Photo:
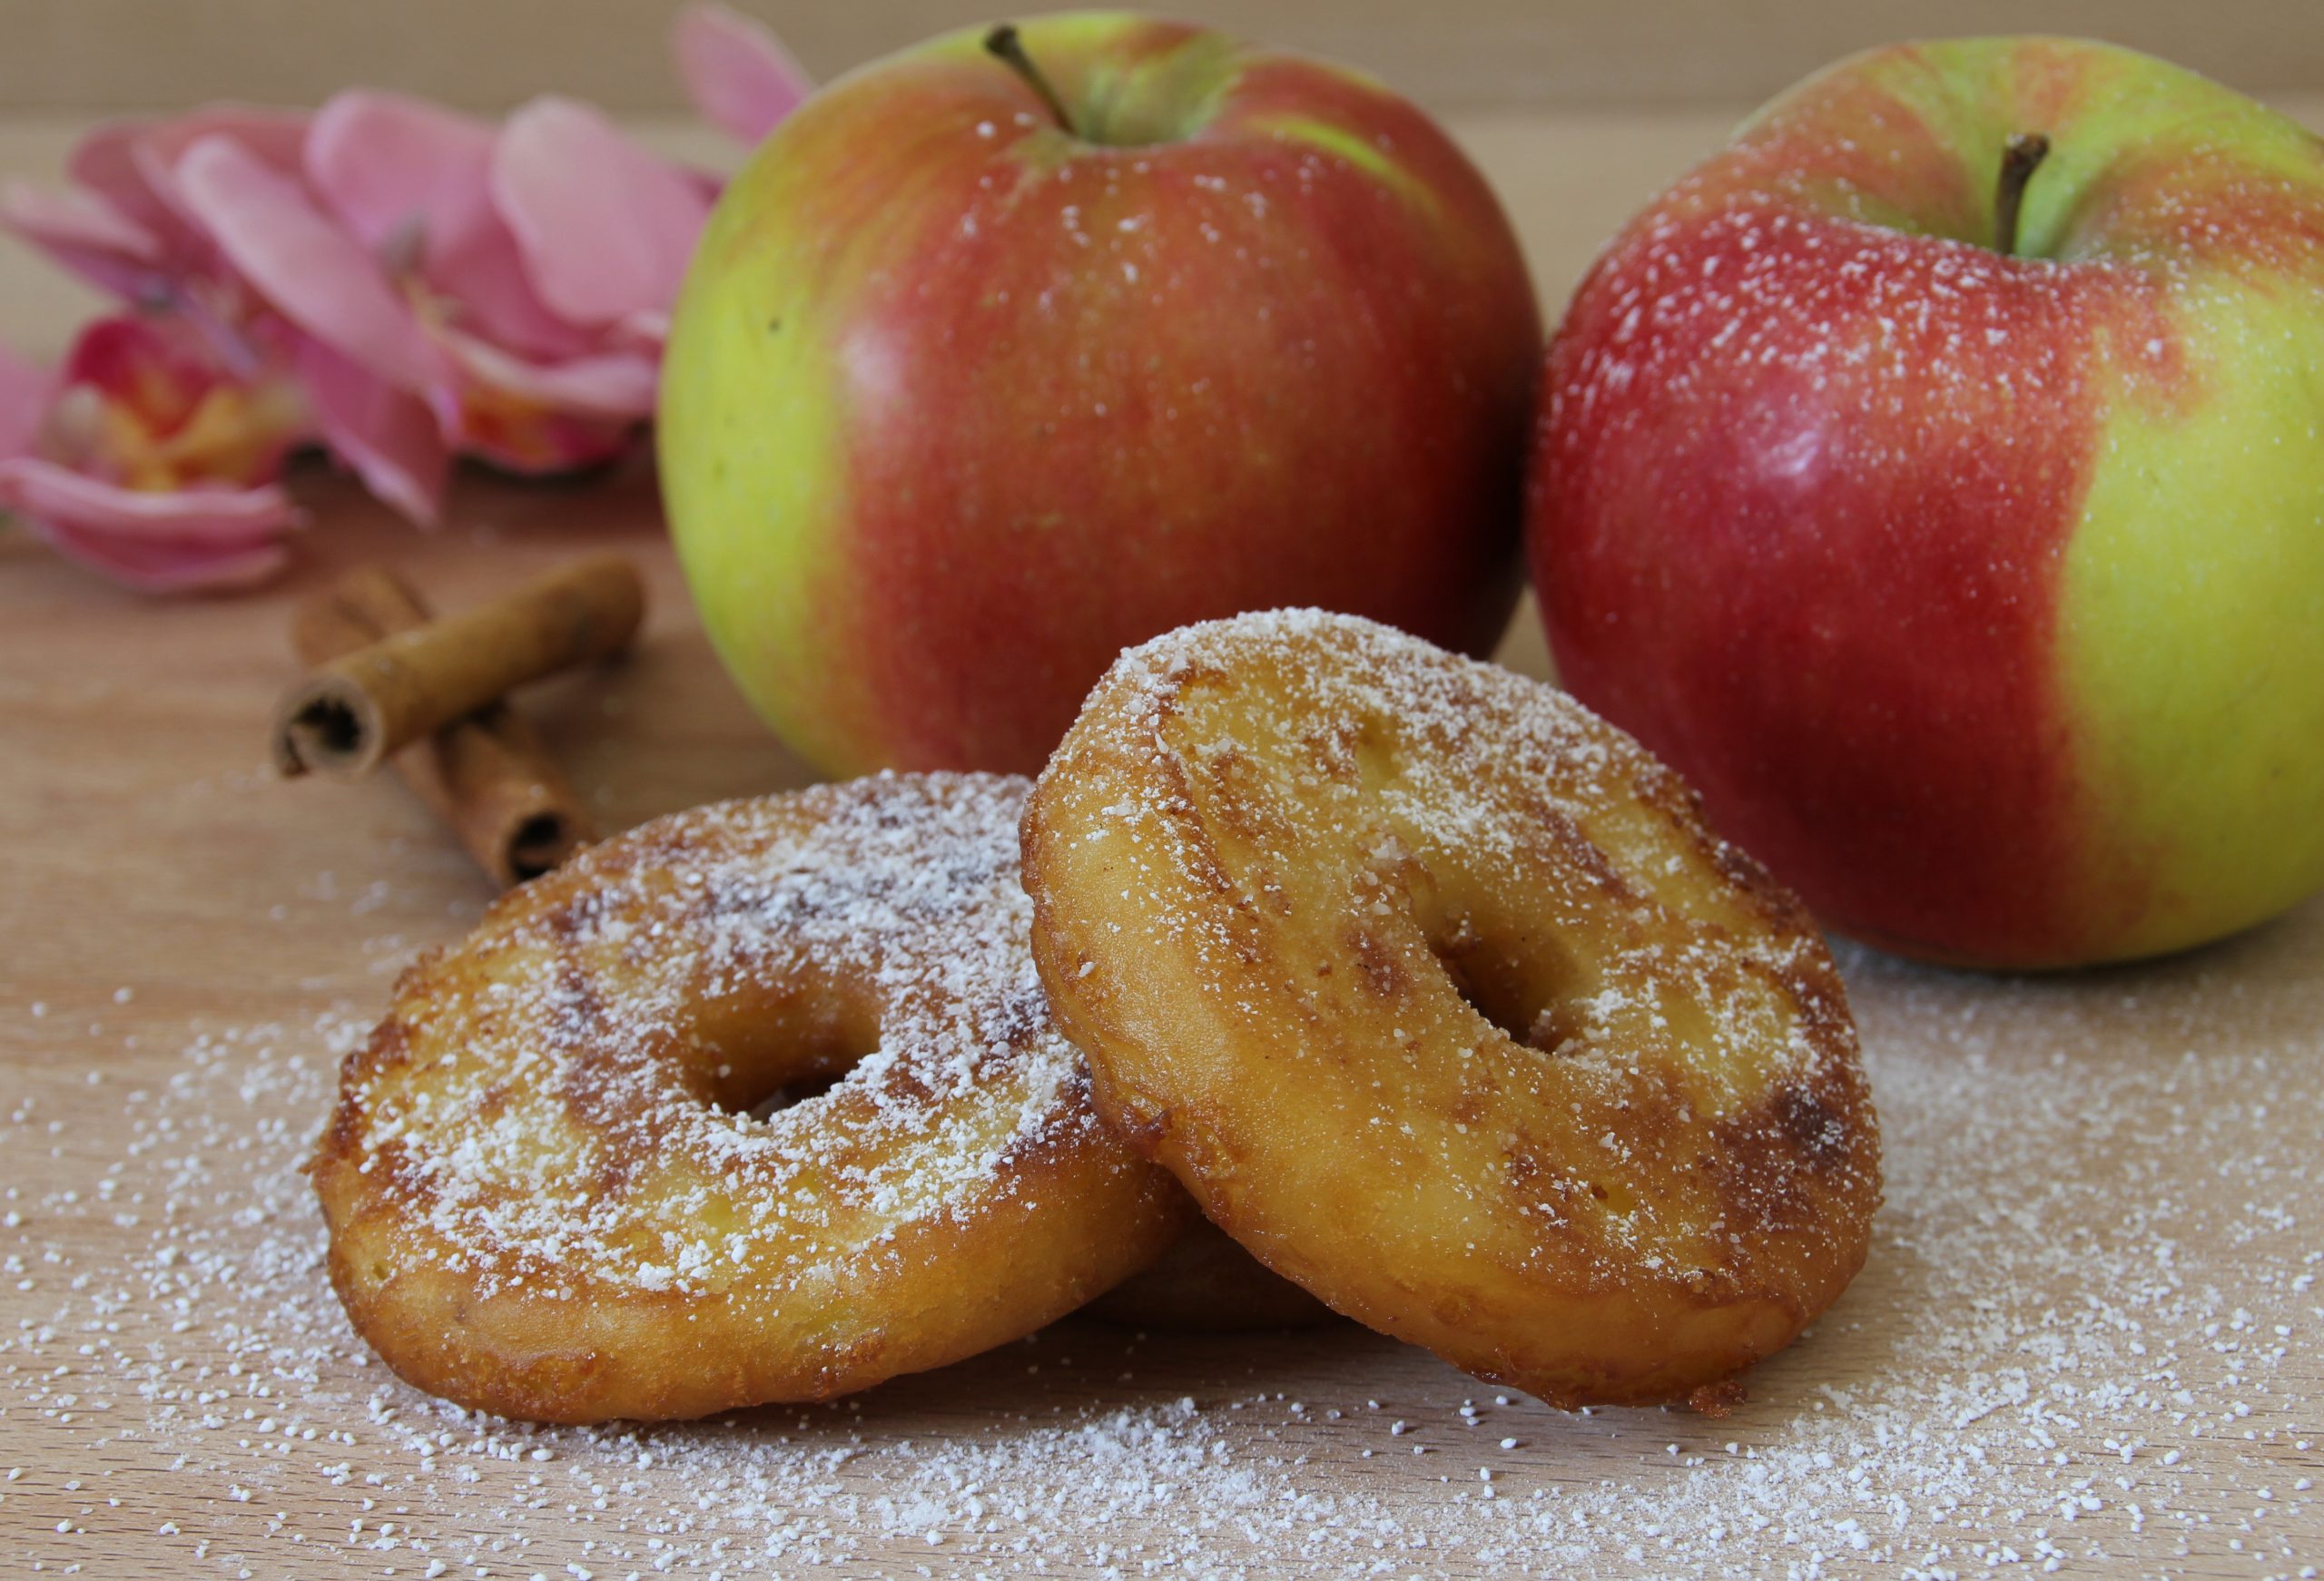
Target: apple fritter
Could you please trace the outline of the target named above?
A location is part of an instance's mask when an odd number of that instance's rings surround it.
[[[1705,826],[1691,790],[1628,737],[1552,689],[1356,618],[1286,611],[1192,626],[1126,653],[1097,690],[1039,781],[1024,819],[1025,879],[1035,902],[1034,950],[1060,1026],[1088,1055],[1099,1113],[1187,1185],[1206,1214],[1266,1264],[1344,1313],[1558,1405],[1723,1398],[1722,1382],[1785,1344],[1839,1294],[1862,1263],[1880,1187],[1876,1126],[1841,981],[1819,937],[1793,897]]]
[[[1329,1308],[1302,1288],[1266,1269],[1216,1227],[1196,1218],[1157,1261],[1092,1301],[1084,1311],[1107,1322],[1139,1329],[1215,1333],[1315,1327],[1338,1321]]]
[[[467,943],[414,966],[366,1048],[351,1057],[311,1171],[330,1230],[330,1273],[356,1326],[399,1374],[433,1393],[507,1415],[558,1421],[684,1418],[765,1401],[822,1399],[962,1358],[1041,1327],[1154,1259],[1189,1217],[1170,1179],[1108,1136],[1091,1111],[1084,1062],[1053,1026],[1030,958],[1015,833],[1026,781],[945,775],[874,779],[683,812],[599,846],[498,902]],[[829,1089],[769,1114],[752,1113],[777,1090],[822,1080]]]

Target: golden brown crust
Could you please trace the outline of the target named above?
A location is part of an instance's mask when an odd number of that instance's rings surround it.
[[[1088,1304],[1082,1311],[1108,1322],[1133,1328],[1196,1332],[1226,1332],[1315,1327],[1336,1321],[1336,1314],[1307,1291],[1265,1269],[1218,1228],[1197,1218],[1157,1261]]]
[[[564,1421],[688,1417],[764,1401],[825,1398],[971,1354],[1038,1328],[1142,1266],[1167,1247],[1187,1216],[1181,1193],[1097,1124],[1079,1055],[1056,1032],[1029,959],[1014,832],[1025,781],[950,775],[889,777],[694,810],[646,826],[502,899],[465,944],[414,965],[367,1046],[351,1057],[311,1171],[331,1233],[329,1271],[357,1327],[400,1375],[434,1393],[508,1415]],[[741,1112],[787,1083],[844,1074],[827,1093],[762,1118]]]
[[[1036,957],[1061,1026],[1089,1055],[1098,1108],[1262,1262],[1352,1316],[1561,1405],[1685,1399],[1778,1349],[1840,1293],[1862,1262],[1879,1193],[1877,1133],[1839,976],[1798,902],[1706,827],[1692,792],[1628,738],[1552,690],[1351,618],[1281,611],[1188,628],[1125,654],[1095,692],[1037,786],[1023,828]]]

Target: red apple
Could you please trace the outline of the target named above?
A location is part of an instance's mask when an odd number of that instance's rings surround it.
[[[1425,114],[1364,76],[1177,24],[1116,15],[1045,17],[1024,25],[1012,67],[975,31],[943,37],[836,82],[784,123],[724,193],[700,247],[678,308],[664,376],[659,441],[670,523],[709,633],[744,691],[788,742],[826,770],[1039,767],[1119,649],[1181,624],[1248,608],[1305,604],[1364,614],[1476,654],[1497,640],[1521,584],[1521,476],[1541,339],[1534,296],[1512,230],[1482,177]]]
[[[2175,949],[2262,919],[2324,884],[2324,147],[2294,123],[2195,75],[2121,49],[2051,39],[2000,39],[1899,46],[1846,62],[1780,97],[1617,238],[1581,289],[1551,351],[1529,500],[1532,567],[1561,679],[1697,782],[1715,820],[1840,928],[1914,954],[2005,967],[2054,967]]]

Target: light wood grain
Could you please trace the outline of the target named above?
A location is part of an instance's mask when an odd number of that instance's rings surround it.
[[[849,1404],[636,1436],[522,1438],[488,1422],[438,1420],[337,1327],[310,1263],[317,1233],[288,1163],[321,1118],[320,1078],[287,1082],[285,1059],[324,1059],[319,1016],[360,1023],[411,952],[458,938],[488,894],[464,858],[389,778],[353,787],[272,781],[260,771],[266,710],[288,673],[290,604],[358,559],[389,558],[441,607],[474,602],[588,548],[622,547],[646,571],[652,608],[635,656],[523,698],[607,828],[808,778],[751,716],[707,650],[661,535],[651,476],[639,467],[584,485],[535,488],[464,478],[444,532],[418,535],[320,470],[296,479],[317,520],[292,578],[251,598],[148,602],[106,588],[15,536],[0,536],[0,1569],[126,1577],[420,1575],[430,1558],[500,1576],[651,1573],[658,1554],[693,1573],[865,1576],[1047,1573],[1339,1575],[1377,1560],[1395,1576],[1805,1571],[2037,1569],[2050,1544],[2069,1573],[2285,1576],[2324,1558],[2324,1514],[2300,1483],[2324,1465],[2324,1312],[2303,1274],[2324,1257],[2315,1143],[2324,1118],[2324,904],[2210,952],[2137,969],[2024,982],[1919,971],[1853,950],[1845,957],[1887,1131],[1891,1200],[1866,1272],[1813,1335],[1759,1370],[1748,1404],[1725,1422],[1654,1411],[1561,1417],[1355,1328],[1239,1340],[1138,1338],[1083,1321]],[[1459,129],[1506,195],[1552,299],[1562,296],[1602,234],[1717,135],[1723,115],[1467,118]],[[1091,1517],[1086,1496],[1120,1480],[1118,1431],[1082,1448],[1046,1438],[1098,1409],[1171,1424],[1172,1485]],[[790,1488],[812,1462],[828,1494],[786,1512],[845,1532],[846,1558],[762,1557],[773,1516],[726,1471],[744,1457]],[[215,1286],[185,1313],[155,1300],[166,1208],[187,1259],[244,1271],[255,1305]],[[12,276],[0,276],[0,333],[42,332]],[[962,1466],[987,1478],[991,1534],[963,1522]],[[1504,660],[1544,673],[1538,626],[1521,611]],[[1067,1498],[1054,1519],[1002,1518],[1012,1492]],[[1591,1524],[1511,1525],[1552,1509],[1590,1512]],[[420,1458],[411,1429],[424,1422],[448,1442]],[[267,1347],[319,1334],[293,1365]],[[906,1522],[920,1499],[944,1542]]]

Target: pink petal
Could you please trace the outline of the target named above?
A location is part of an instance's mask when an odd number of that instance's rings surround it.
[[[232,380],[200,334],[178,317],[121,313],[92,319],[81,326],[58,373],[61,383],[94,385],[110,401],[144,408],[147,417],[172,423],[177,414],[165,415],[161,408],[189,408],[212,388]]]
[[[297,523],[300,516],[278,485],[246,487],[200,486],[163,491],[139,491],[107,483],[42,458],[20,457],[0,462],[0,506],[35,519],[114,535],[164,540],[198,535],[238,545],[271,537]]]
[[[0,506],[19,516],[33,531],[67,556],[132,586],[153,592],[250,584],[275,573],[288,559],[281,539],[302,525],[305,517],[281,488],[271,485],[254,488],[195,487],[168,492],[141,492],[117,487],[37,458],[19,457],[0,462]]]
[[[603,465],[635,450],[640,436],[635,423],[616,424],[576,416],[550,414],[504,434],[479,430],[462,434],[463,456],[516,476],[546,478],[572,476]]]
[[[637,351],[613,351],[547,364],[528,362],[475,338],[448,332],[445,341],[454,356],[478,383],[517,396],[529,404],[554,411],[619,421],[643,420],[653,416],[658,378],[658,358]]]
[[[667,340],[671,325],[671,314],[666,309],[635,312],[626,316],[612,328],[615,341],[651,350],[657,358]]]
[[[148,294],[162,260],[162,249],[153,235],[95,196],[80,190],[48,191],[12,182],[0,196],[0,224],[49,255],[55,262],[108,293],[133,300]]]
[[[217,136],[231,141],[271,169],[286,175],[299,172],[312,116],[306,111],[271,108],[218,101],[173,116],[123,123],[133,133],[129,142],[131,156],[143,163],[147,175],[168,172],[193,144]],[[82,179],[82,166],[76,162],[73,168],[76,179]]]
[[[67,171],[75,183],[154,239],[172,270],[196,273],[208,269],[214,251],[199,224],[187,214],[172,172],[178,157],[193,142],[214,134],[236,142],[269,168],[289,172],[297,170],[307,119],[302,113],[272,111],[222,103],[172,118],[124,119],[102,123],[84,137],[68,158]]]
[[[23,360],[0,348],[0,461],[29,454],[39,434],[59,383],[54,373]]]
[[[142,119],[103,122],[84,137],[67,158],[67,174],[79,186],[129,221],[163,243],[182,238],[187,229],[172,209],[156,196],[140,164],[136,148],[155,123]]]
[[[559,318],[539,298],[515,236],[495,215],[492,225],[472,231],[452,249],[428,250],[422,277],[449,325],[526,356],[553,360],[589,352],[600,337],[595,329]]]
[[[151,233],[95,196],[78,189],[48,191],[13,182],[0,199],[0,214],[12,229],[35,243],[117,252],[142,262],[153,262],[162,255],[159,244]]]
[[[554,311],[578,323],[605,326],[635,313],[670,308],[711,201],[694,175],[657,158],[619,132],[598,110],[572,101],[545,96],[512,114],[496,148],[492,181],[497,208],[514,232],[539,298]]]
[[[415,231],[422,253],[456,245],[478,227],[496,225],[488,184],[494,130],[480,121],[400,95],[359,90],[340,93],[315,114],[304,151],[304,171],[313,188],[343,225],[375,254]]]
[[[736,140],[753,146],[813,90],[812,81],[769,29],[723,6],[694,3],[681,12],[675,25],[672,44],[677,68],[690,98],[704,119]]]
[[[297,348],[298,369],[324,444],[353,470],[369,491],[414,523],[431,525],[437,519],[450,458],[438,419],[425,401],[371,376],[367,370],[320,342],[308,341]]]
[[[279,574],[290,561],[287,547],[274,541],[241,547],[212,545],[198,540],[153,543],[119,540],[72,527],[36,522],[28,523],[33,531],[65,557],[136,591],[153,594],[233,590],[258,585]]]
[[[310,119],[305,112],[269,110],[228,103],[202,106],[181,115],[143,123],[125,145],[128,162],[159,204],[196,232],[207,228],[202,218],[190,207],[175,173],[185,153],[200,143],[215,139],[230,142],[261,168],[281,175],[296,175],[301,169],[303,145]]]
[[[411,310],[363,248],[320,212],[297,182],[276,172],[236,143],[219,136],[196,142],[175,165],[174,179],[189,211],[206,229],[238,271],[285,319],[390,384],[417,394],[439,382],[446,369]]]
[[[481,122],[415,100],[365,90],[339,94],[317,113],[307,144],[305,172],[325,205],[375,256],[417,274],[458,323],[482,336],[534,356],[568,357],[588,349],[589,333],[559,319],[538,300],[510,231],[493,205],[489,180],[496,131]]]

